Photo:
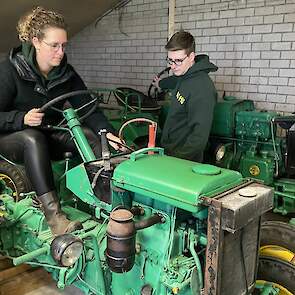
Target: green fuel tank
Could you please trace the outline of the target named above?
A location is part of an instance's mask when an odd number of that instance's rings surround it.
[[[211,165],[198,163],[180,159],[164,155],[164,150],[159,147],[154,149],[143,149],[133,153],[129,159],[121,163],[115,170],[113,176],[113,185],[129,191],[143,195],[147,195],[151,198],[194,213],[199,211],[200,198],[203,196],[209,197],[228,189],[243,182],[241,174],[237,172],[221,168]]]

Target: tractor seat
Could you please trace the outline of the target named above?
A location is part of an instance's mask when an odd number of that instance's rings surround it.
[[[160,110],[161,106],[159,106],[156,100],[152,99],[151,99],[146,95],[141,92],[136,90],[132,88],[124,87],[118,87],[120,88],[116,88],[116,90],[114,93],[116,99],[119,105],[125,107],[127,103],[127,105],[128,109],[137,111],[141,109],[143,111],[149,111],[151,112]]]
[[[293,113],[291,116],[283,116],[275,118],[275,120],[274,121],[282,128],[286,130],[290,129],[295,123],[295,117]]]

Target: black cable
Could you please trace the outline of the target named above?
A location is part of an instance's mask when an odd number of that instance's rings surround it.
[[[102,15],[98,17],[95,21],[94,27],[96,28],[98,22],[106,16],[116,9],[119,9],[123,7],[128,4],[131,0],[120,0],[122,1],[118,1],[120,2],[112,8],[107,11]]]
[[[95,173],[95,175],[91,184],[92,189],[94,189],[97,183],[98,178],[103,171],[104,171],[104,167],[100,169]]]
[[[241,231],[240,244],[241,255],[242,261],[242,268],[244,276],[246,291],[246,295],[250,295],[249,293],[248,286],[247,275],[246,271],[246,267],[244,255],[243,242],[244,233],[244,229],[242,227]]]
[[[131,151],[134,152],[135,150],[134,149],[130,147],[125,144],[118,142],[114,140],[108,139],[108,141],[110,141],[119,145],[126,148]]]

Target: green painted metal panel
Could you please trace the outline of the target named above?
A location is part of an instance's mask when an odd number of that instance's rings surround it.
[[[76,112],[72,109],[70,108],[64,111],[64,117],[66,118],[68,126],[73,134],[74,137],[73,137],[77,147],[80,153],[80,155],[84,161],[88,161],[95,160],[96,158],[89,144],[85,135],[82,130],[81,125],[81,124],[77,118]]]
[[[256,111],[239,111],[236,115],[236,136],[245,138],[249,139],[253,138],[257,140],[267,140],[272,137],[271,130],[271,123],[270,125],[272,119],[278,117],[278,114],[274,112]],[[276,126],[274,126],[274,134],[276,134]]]
[[[275,191],[274,198],[274,212],[279,213],[283,215],[286,215],[290,213],[294,213],[295,211],[295,180],[293,179],[282,178],[274,182]]]
[[[274,160],[270,158],[264,158],[256,154],[250,152],[246,152],[246,154],[241,157],[239,170],[242,174],[245,177],[263,181],[266,185],[271,185],[273,182],[274,176],[275,170],[274,172],[275,167]]]
[[[233,97],[225,97],[223,101],[217,103],[214,109],[214,117],[211,129],[211,135],[227,136],[230,137],[234,135],[235,125],[235,116],[236,112],[240,111],[245,110],[249,111],[254,109],[254,105],[253,101],[247,100],[240,100]]]
[[[209,196],[219,189],[242,180],[242,176],[237,172],[212,166],[158,154],[148,155],[143,153],[147,150],[143,149],[141,154],[139,154],[133,159],[128,160],[120,164],[114,171],[113,179],[115,185],[136,192],[147,194],[153,198],[176,206],[191,211],[196,211],[196,207],[200,196]],[[209,174],[202,172],[207,169]],[[202,173],[195,172],[199,169]],[[212,173],[212,170],[217,171],[217,173]]]
[[[66,184],[68,189],[72,191],[75,195],[79,195],[79,198],[83,201],[87,203],[92,205],[95,204],[95,198],[93,190],[92,190],[84,164],[83,163],[71,169],[67,172],[66,179]]]

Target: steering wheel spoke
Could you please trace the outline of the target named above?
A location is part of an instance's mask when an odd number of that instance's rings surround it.
[[[157,87],[152,83],[151,83],[148,90],[148,97],[151,99],[157,100],[159,96],[159,91]],[[171,67],[168,67],[166,68],[159,73],[157,75],[158,79],[159,78],[165,74],[165,73],[169,74],[170,68]]]
[[[50,109],[51,109],[57,112],[62,113],[63,113],[63,110],[61,110],[55,107],[51,106],[50,105]]]
[[[49,108],[59,113],[63,113],[65,111],[59,108],[55,107],[54,106],[54,105],[63,101],[65,101],[75,96],[80,95],[90,95],[91,98],[95,97],[94,98],[89,100],[78,108],[74,109],[74,111],[78,113],[80,111],[91,105],[93,105],[86,113],[79,117],[79,120],[82,121],[86,118],[90,116],[96,109],[97,108],[98,100],[97,93],[91,90],[90,90],[84,89],[86,90],[78,90],[67,93],[59,96],[55,98],[43,105],[40,109],[41,112],[45,112]],[[55,126],[59,127],[66,122],[64,118]]]

